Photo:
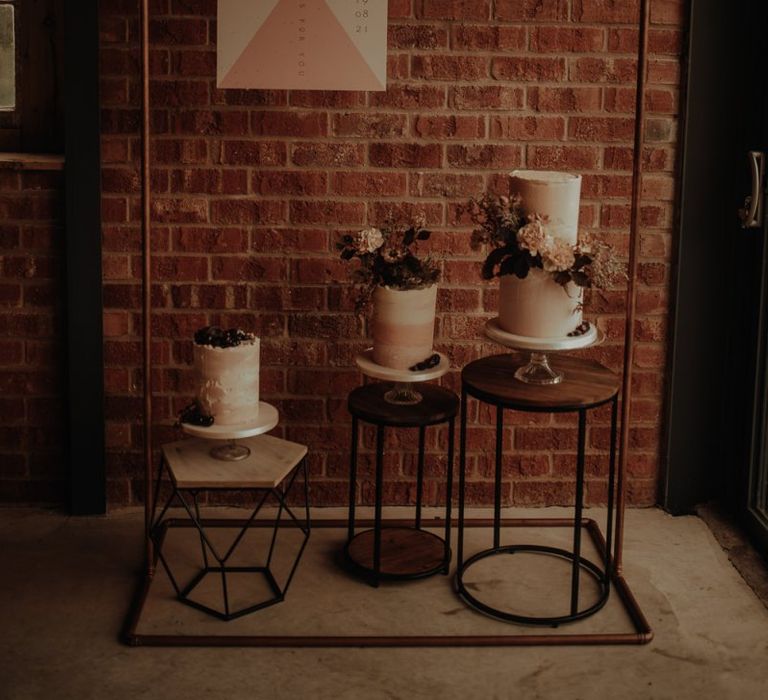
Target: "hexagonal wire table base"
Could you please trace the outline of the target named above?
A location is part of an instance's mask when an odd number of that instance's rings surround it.
[[[180,602],[226,621],[231,620],[283,601],[310,536],[309,492],[306,462],[306,448],[269,436],[248,439],[255,453],[253,461],[258,462],[258,450],[260,446],[279,451],[289,446],[303,449],[288,454],[282,464],[274,465],[277,469],[253,480],[253,475],[243,474],[228,481],[215,473],[210,480],[190,472],[189,465],[182,461],[198,443],[200,448],[194,457],[198,460],[207,458],[208,442],[203,440],[185,441],[164,447],[157,481],[155,503],[166,471],[173,489],[160,512],[154,519],[150,533],[156,547],[156,555],[166,572]],[[163,550],[167,533],[171,527],[192,526],[198,530],[200,541],[202,566],[196,575],[185,585],[180,585]],[[278,507],[265,564],[260,566],[234,566],[228,564],[249,529],[255,526],[258,514],[271,495]],[[211,490],[232,490],[254,494],[256,504],[249,517],[243,521],[232,519],[203,520],[200,515],[199,494]],[[304,534],[299,550],[284,584],[280,585],[270,569],[283,513],[287,515],[290,523]],[[231,609],[229,579],[231,574],[260,574],[266,581],[272,596],[236,610]],[[223,610],[214,608],[189,597],[209,575],[221,576]],[[303,477],[305,515],[302,523],[286,502],[300,471]],[[223,553],[212,543],[207,530],[213,527],[228,528],[239,527],[239,532]],[[165,518],[167,511],[176,500],[182,506],[189,519],[186,523],[174,518]],[[180,469],[186,470],[183,477],[179,478]],[[169,455],[180,461],[175,465]]]

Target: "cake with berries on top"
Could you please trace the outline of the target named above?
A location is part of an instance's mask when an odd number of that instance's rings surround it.
[[[211,417],[216,426],[249,424],[258,420],[259,405],[260,340],[257,336],[238,329],[226,329],[210,326],[198,330],[194,337],[194,364],[197,387],[196,402],[200,414]]]

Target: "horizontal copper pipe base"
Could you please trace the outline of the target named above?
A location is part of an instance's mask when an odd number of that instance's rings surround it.
[[[134,646],[208,646],[231,647],[420,647],[492,647],[527,646],[635,645],[650,643],[653,633],[641,609],[623,576],[614,573],[611,582],[633,624],[634,631],[625,633],[541,634],[414,636],[310,636],[176,635],[141,634],[137,631],[153,579],[149,574],[142,577],[122,638],[127,644]],[[573,519],[563,518],[502,518],[502,527],[573,527]],[[582,521],[599,553],[605,552],[605,543],[598,524],[592,518]],[[312,528],[346,528],[347,520],[314,520]],[[478,518],[465,520],[465,527],[488,527],[492,525],[492,519]],[[236,526],[244,521],[220,519],[207,519],[205,525]],[[180,527],[193,526],[187,520],[167,520],[169,526]],[[388,525],[410,525],[410,520],[392,519],[384,521]],[[271,521],[254,521],[254,527],[273,526]],[[428,526],[441,527],[443,519],[429,520]],[[374,521],[359,521],[360,526],[371,527]]]

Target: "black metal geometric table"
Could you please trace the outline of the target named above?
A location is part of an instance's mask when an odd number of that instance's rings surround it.
[[[424,384],[418,388],[422,398],[419,403],[408,405],[387,403],[383,396],[394,387],[392,383],[382,382],[356,388],[349,395],[348,406],[352,419],[348,532],[344,553],[351,567],[374,586],[378,586],[381,580],[403,580],[423,578],[441,572],[448,574],[451,555],[450,543],[455,419],[460,404],[455,393],[439,386]],[[386,427],[407,428],[418,428],[418,456],[415,517],[413,526],[387,526],[382,519],[384,442]],[[446,422],[448,426],[446,509],[443,538],[422,528],[422,512],[425,440],[426,428]],[[359,420],[376,426],[376,450],[374,528],[355,534],[355,519]]]
[[[154,516],[150,533],[155,545],[155,551],[167,574],[179,601],[226,621],[234,619],[282,601],[285,597],[310,535],[309,496],[305,446],[267,435],[243,439],[240,444],[250,449],[250,455],[240,461],[223,461],[210,456],[211,442],[204,439],[185,440],[164,445],[154,501],[157,505],[164,474],[168,474],[171,491],[159,513]],[[164,547],[168,528],[191,525],[198,530],[201,553],[201,565],[195,575],[185,584],[180,584]],[[278,507],[267,552],[261,564],[240,566],[229,564],[249,529],[255,527],[257,515],[271,497]],[[200,498],[203,494],[223,491],[252,494],[255,505],[248,518],[205,520],[201,517]],[[304,534],[294,561],[284,582],[278,582],[271,567],[281,520],[292,525]],[[234,574],[253,574],[263,577],[270,593],[234,611],[230,603],[230,577]],[[209,575],[221,577],[222,607],[218,609],[194,599],[190,596]],[[300,472],[303,478],[304,519],[299,520],[287,501]],[[210,535],[210,528],[235,528],[239,529],[231,543],[223,548],[214,544]],[[189,520],[185,523],[166,515],[174,503],[182,506]],[[286,522],[282,517],[284,512],[289,517]]]
[[[555,626],[585,618],[600,610],[608,600],[613,576],[611,551],[613,532],[614,490],[616,478],[616,443],[619,378],[597,362],[564,356],[554,356],[551,360],[553,367],[566,375],[561,383],[549,385],[531,385],[515,379],[514,373],[525,362],[520,355],[505,354],[484,358],[468,364],[462,371],[462,413],[460,435],[460,456],[459,507],[456,589],[463,601],[476,610],[500,620],[526,624]],[[504,410],[559,413],[574,412],[578,413],[578,435],[574,493],[574,518],[550,524],[554,526],[572,526],[573,540],[572,550],[538,544],[501,544],[501,502]],[[489,558],[509,555],[522,552],[545,555],[565,559],[570,564],[570,598],[562,613],[540,616],[500,609],[484,602],[464,581],[467,572],[478,563]],[[464,516],[465,502],[467,401],[468,395],[496,407],[496,427],[493,538],[492,547],[476,553],[464,561]],[[583,519],[583,505],[585,469],[586,412],[606,404],[611,404],[610,452],[606,533],[604,543],[596,522]],[[584,574],[591,576],[597,585],[598,594],[590,604],[579,607],[580,578]],[[582,528],[592,536],[603,559],[599,565],[581,556]],[[509,559],[510,567],[514,565],[515,559]]]

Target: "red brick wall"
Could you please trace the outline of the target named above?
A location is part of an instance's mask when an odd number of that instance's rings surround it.
[[[61,199],[62,177],[60,172],[0,170],[0,502],[27,503],[63,503],[67,496],[64,388],[64,368],[66,347],[62,298],[65,292],[62,278],[63,242]]]
[[[434,233],[433,246],[444,258],[436,343],[457,367],[500,348],[482,340],[482,325],[496,307],[495,285],[479,281],[479,258],[469,250],[467,226],[457,221],[456,204],[484,189],[504,190],[506,171],[516,167],[570,170],[584,174],[581,225],[603,233],[626,255],[631,181],[637,0],[390,0],[388,92],[222,91],[215,88],[215,0],[156,0],[152,3],[153,203],[155,407],[157,440],[173,440],[172,419],[193,393],[190,338],[195,329],[209,323],[246,328],[263,337],[263,397],[280,407],[280,433],[309,444],[316,504],[339,504],[345,497],[349,433],[345,396],[362,381],[352,359],[365,343],[365,325],[352,313],[347,267],[338,260],[333,244],[338,235],[381,220],[390,208],[424,212]],[[138,20],[135,0],[106,0],[102,4],[102,52],[105,336],[110,502],[135,503],[141,495],[140,365],[139,144]],[[633,504],[655,502],[661,425],[680,74],[683,0],[653,0],[642,236],[629,492]],[[511,448],[505,498],[513,503],[542,505],[571,500],[575,425],[570,419],[520,414],[511,423],[504,443]],[[471,407],[469,491],[475,503],[489,503],[493,434],[490,412]],[[619,288],[592,297],[587,312],[608,334],[607,344],[588,353],[617,369],[621,363],[624,291]],[[386,477],[390,501],[414,495],[412,441],[392,438]],[[606,412],[589,428],[588,501],[601,502],[605,493]],[[434,436],[430,443],[428,498],[437,500],[445,468]],[[456,371],[444,381],[456,388]]]

